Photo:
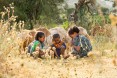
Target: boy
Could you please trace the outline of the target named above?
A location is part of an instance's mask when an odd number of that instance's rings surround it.
[[[60,55],[62,55],[64,59],[66,59],[70,56],[69,55],[65,55],[66,46],[64,42],[62,40],[61,42],[60,35],[58,34],[54,34],[53,37],[52,41],[53,43],[51,46],[54,51],[54,57],[58,57],[56,58],[60,59]],[[55,50],[53,49],[55,46]]]

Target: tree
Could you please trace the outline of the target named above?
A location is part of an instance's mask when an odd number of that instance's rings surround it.
[[[34,24],[38,23],[36,22],[38,19],[38,22],[44,24],[42,23],[46,23],[47,24],[52,22],[52,21],[57,23],[58,22],[60,21],[56,19],[59,18],[59,10],[58,6],[61,5],[62,2],[64,2],[64,0],[2,0],[2,2],[0,2],[0,4],[4,4],[1,6],[7,5],[13,2],[15,7],[15,14],[19,16],[18,17],[17,21],[21,20],[25,20],[24,21],[29,23],[31,24],[29,25]]]
[[[75,9],[71,15],[71,17],[75,18],[74,19],[74,23],[79,26],[79,25],[85,27],[86,29],[90,29],[89,25],[91,25],[92,21],[93,20],[91,20],[95,12],[96,14],[97,12],[95,5],[95,1],[97,0],[78,0],[78,3],[75,3]]]

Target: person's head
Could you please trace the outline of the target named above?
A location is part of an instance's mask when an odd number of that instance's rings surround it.
[[[68,31],[69,36],[72,38],[76,37],[78,34],[80,30],[79,31],[78,27],[74,26],[75,27],[70,28]]]
[[[45,34],[42,32],[37,32],[36,37],[35,35],[35,40],[39,40],[40,42],[44,42],[45,40]]]
[[[60,39],[60,35],[58,34],[54,34],[53,36],[53,40],[55,43],[59,43],[61,40]]]

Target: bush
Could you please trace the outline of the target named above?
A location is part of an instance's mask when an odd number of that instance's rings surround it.
[[[9,7],[4,7],[4,10],[6,11],[1,12],[1,15],[2,19],[0,21],[0,30],[1,28],[0,35],[0,58],[5,59],[6,59],[6,58],[9,53],[13,53],[14,51],[14,55],[15,54],[19,52],[18,49],[19,51],[18,40],[17,36],[18,34],[17,29],[18,27],[20,31],[24,25],[24,22],[20,21],[21,22],[16,22],[16,20],[17,16],[14,16],[13,11],[14,11],[13,7],[13,3],[12,5],[11,3]],[[5,16],[7,16],[7,19],[5,19]]]
[[[68,29],[69,25],[69,23],[70,22],[66,21],[62,23],[64,24],[61,26],[65,29]]]

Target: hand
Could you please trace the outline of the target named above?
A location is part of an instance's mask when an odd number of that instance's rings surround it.
[[[32,53],[34,54],[39,54],[39,51],[35,51],[35,52]]]
[[[57,43],[53,41],[53,43],[56,48],[60,48],[63,43],[63,41],[59,41],[59,43]]]
[[[46,53],[41,50],[39,50],[39,54],[42,55],[46,55],[44,54]]]
[[[60,48],[62,46],[58,44],[55,45],[56,48]]]
[[[38,47],[36,47],[36,51],[39,51],[40,48]]]
[[[56,48],[54,47],[52,47],[52,50],[56,50]]]
[[[76,49],[77,46],[72,45],[74,46],[72,47]]]
[[[80,46],[73,46],[73,48],[75,48],[78,52],[80,50]]]

